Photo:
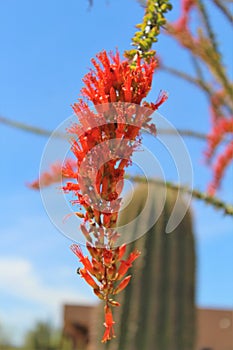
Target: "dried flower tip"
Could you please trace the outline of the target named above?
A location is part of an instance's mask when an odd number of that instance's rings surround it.
[[[99,299],[104,300],[105,300],[105,296],[101,293],[99,289],[94,289],[94,293],[96,294]]]
[[[109,299],[108,301],[111,305],[115,307],[119,307],[120,305],[120,303],[112,299]]]

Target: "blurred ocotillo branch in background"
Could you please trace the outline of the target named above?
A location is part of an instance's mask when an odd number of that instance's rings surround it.
[[[143,183],[150,182],[160,186],[165,186],[169,189],[177,191],[180,191],[189,194],[195,199],[203,201],[207,204],[211,205],[212,206],[216,209],[223,210],[224,214],[228,215],[233,216],[233,205],[225,203],[225,202],[216,197],[211,196],[206,193],[200,191],[196,189],[190,189],[189,187],[177,184],[167,181],[165,182],[159,179],[153,178],[149,178],[149,179],[141,177],[142,176],[136,176],[126,175],[126,179],[127,178],[134,182],[139,183]]]
[[[176,67],[175,68],[163,62],[164,57],[162,57],[160,66],[161,70],[167,72],[192,84],[201,89],[207,97],[209,105],[211,120],[211,130],[208,134],[207,141],[207,146],[205,152],[206,158],[212,167],[213,173],[212,180],[208,188],[208,193],[213,195],[219,187],[224,176],[226,168],[233,162],[233,143],[231,139],[233,132],[233,84],[228,73],[221,50],[219,43],[220,25],[211,15],[214,6],[219,12],[219,16],[223,15],[226,23],[230,28],[233,24],[229,3],[233,1],[215,0],[210,1],[196,0],[181,0],[181,13],[179,18],[174,22],[167,23],[164,33],[168,35],[172,38],[180,45],[182,49],[187,51],[194,69],[194,74],[191,75]],[[228,142],[221,148],[223,139],[227,139]],[[193,21],[193,14],[195,14],[195,21]]]
[[[13,128],[17,129],[40,136],[50,137],[53,132],[50,130],[31,125],[7,118],[0,116],[0,123]],[[177,136],[177,131],[181,136],[186,137],[190,137],[205,141],[206,141],[207,137],[207,135],[206,134],[191,130],[178,129],[175,131],[172,129],[159,129],[157,134],[161,134],[172,135]],[[53,135],[55,135],[59,138],[63,138],[68,137],[64,134],[60,133],[56,133]]]

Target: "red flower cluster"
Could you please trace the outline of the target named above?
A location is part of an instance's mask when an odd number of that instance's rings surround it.
[[[105,51],[97,55],[97,60],[91,60],[96,70],[91,70],[83,79],[85,86],[81,91],[82,95],[94,104],[95,111],[90,110],[87,104],[81,99],[73,107],[74,111],[78,117],[80,124],[72,126],[69,131],[73,134],[72,150],[77,160],[77,183],[67,183],[64,187],[64,191],[73,191],[77,198],[77,202],[85,209],[84,222],[80,227],[88,242],[87,248],[92,258],[91,261],[83,255],[79,247],[73,244],[72,249],[79,258],[84,267],[80,270],[80,274],[93,289],[95,294],[101,299],[105,301],[105,331],[102,341],[105,342],[114,336],[112,311],[110,307],[119,305],[112,297],[117,294],[127,286],[130,281],[131,276],[125,276],[132,263],[140,255],[138,251],[132,252],[126,260],[121,260],[126,248],[125,244],[117,248],[113,247],[119,235],[116,230],[116,225],[121,201],[120,196],[123,184],[125,169],[130,163],[132,154],[140,143],[140,131],[142,127],[146,128],[155,133],[155,126],[149,123],[151,112],[148,107],[155,111],[168,97],[163,92],[155,104],[143,103],[140,108],[137,107],[150,91],[153,73],[157,63],[153,58],[150,63],[142,62],[139,56],[134,66],[127,61],[121,62],[119,53],[107,55]]]
[[[95,105],[92,111],[83,98],[73,105],[73,109],[80,123],[72,125],[68,132],[72,134],[71,143],[71,148],[76,159],[75,162],[68,160],[59,172],[57,166],[42,176],[39,182],[32,183],[32,187],[36,188],[40,185],[49,184],[59,177],[74,179],[63,186],[63,191],[73,193],[76,199],[72,202],[82,207],[82,212],[75,213],[84,220],[81,226],[81,230],[87,241],[86,246],[92,259],[84,256],[79,246],[72,244],[71,249],[78,257],[83,266],[79,271],[81,275],[100,299],[105,301],[105,331],[102,341],[105,342],[115,335],[113,328],[114,323],[111,308],[120,304],[112,298],[129,284],[131,276],[125,276],[135,259],[141,254],[137,251],[132,252],[126,260],[122,259],[126,249],[126,244],[116,247],[119,234],[116,227],[121,201],[120,195],[123,188],[125,169],[131,162],[132,153],[140,146],[140,132],[143,127],[149,129],[152,133],[156,132],[155,125],[151,124],[151,115],[167,98],[166,93],[161,93],[156,103],[141,102],[147,95],[151,88],[152,78],[156,65],[155,58],[149,62],[143,62],[139,56],[133,64],[126,60],[121,62],[118,52],[109,56],[103,51],[97,55],[97,60],[92,60],[95,69],[90,71],[83,79],[85,86],[81,91],[83,97]]]
[[[150,90],[151,86],[153,73],[157,63],[153,58],[150,63],[142,63],[139,55],[135,66],[130,65],[128,61],[121,62],[118,51],[116,55],[110,54],[110,60],[105,50],[97,55],[99,62],[92,58],[92,62],[95,68],[95,71],[91,71],[85,76],[83,80],[86,86],[81,91],[82,95],[92,102],[95,105],[114,102],[126,102],[140,104],[143,98],[145,98]],[[75,111],[76,104],[75,103],[74,109]]]
[[[217,148],[229,134],[232,138],[233,132],[233,117],[229,118],[223,118],[215,119],[214,125],[212,130],[208,137],[208,148],[206,152],[206,156],[209,161],[211,161],[215,153]],[[213,165],[213,179],[208,188],[208,192],[210,195],[214,195],[217,189],[220,185],[225,170],[229,164],[233,159],[233,141],[230,141],[225,147],[223,152],[219,155]]]

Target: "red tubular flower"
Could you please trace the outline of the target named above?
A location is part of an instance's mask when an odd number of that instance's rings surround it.
[[[88,257],[84,257],[83,253],[82,253],[81,249],[78,245],[74,244],[71,246],[71,250],[76,254],[74,255],[77,255],[81,263],[82,263],[86,270],[92,274],[95,274],[93,268],[93,266],[90,261]]]
[[[190,14],[191,9],[194,7],[197,1],[198,0],[182,0],[181,3],[181,15],[179,19],[174,23],[173,22],[173,27],[175,30],[180,32],[185,31],[188,29],[188,25]]]
[[[131,275],[130,275],[126,277],[125,277],[123,281],[121,281],[121,282],[116,288],[113,293],[114,295],[119,293],[126,288],[130,281],[131,277]]]
[[[99,287],[94,280],[86,270],[85,268],[81,269],[79,271],[80,274],[85,280],[94,290],[98,290],[99,288]]]
[[[113,319],[112,313],[110,308],[107,306],[105,306],[105,320],[104,325],[106,328],[104,335],[102,339],[102,342],[105,343],[109,340],[116,336],[115,335],[113,326],[115,323]]]
[[[160,90],[160,94],[157,99],[156,103],[149,103],[145,102],[144,101],[143,106],[147,107],[152,110],[154,110],[152,111],[158,110],[159,107],[168,99],[168,95],[167,92],[161,91]]]
[[[122,260],[118,270],[118,278],[116,279],[121,279],[127,272],[130,267],[132,267],[132,263],[140,256],[140,252],[138,251],[134,251],[136,252],[132,252],[126,261]]]
[[[126,248],[127,248],[126,244],[125,244],[121,245],[121,246],[117,248],[116,253],[117,260],[121,260],[121,259],[125,253],[126,252]]]
[[[216,191],[219,187],[225,171],[227,167],[233,159],[233,141],[226,146],[226,147],[224,151],[217,159],[214,165],[213,170],[214,174],[213,179],[208,188],[208,192],[210,195],[214,195]]]
[[[70,182],[67,182],[65,186],[62,187],[63,191],[66,192],[70,192],[72,191],[77,192],[81,189],[80,188],[79,184]]]

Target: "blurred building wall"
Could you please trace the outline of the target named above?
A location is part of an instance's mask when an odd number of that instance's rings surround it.
[[[197,339],[196,350],[233,350],[233,310],[207,309],[197,308]],[[95,344],[91,341],[92,337],[93,328],[97,321],[96,318],[96,307],[92,306],[70,305],[64,305],[64,324],[63,329],[64,335],[72,339],[73,341],[74,350],[98,350]],[[157,350],[155,349],[141,349],[144,350]]]

